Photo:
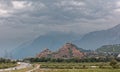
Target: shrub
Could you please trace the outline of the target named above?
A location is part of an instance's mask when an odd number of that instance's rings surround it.
[[[118,64],[117,66],[117,62],[114,58],[112,61],[111,59],[110,66],[112,66],[112,68],[119,68]]]

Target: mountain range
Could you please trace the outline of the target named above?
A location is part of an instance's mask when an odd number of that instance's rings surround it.
[[[65,44],[66,42],[70,42],[77,39],[80,39],[81,36],[77,34],[71,33],[57,32],[51,32],[45,35],[40,36],[34,40],[27,43],[23,44],[16,48],[12,51],[13,56],[16,60],[17,57],[17,59],[22,58],[34,56],[36,56],[36,54],[47,48],[48,48],[53,51],[56,51],[59,47],[60,49],[61,45]]]
[[[118,25],[114,27],[106,30],[97,31],[91,32],[87,34],[82,37],[80,36],[82,35],[72,33],[58,32],[52,32],[45,35],[40,36],[34,40],[29,43],[29,44],[27,43],[22,45],[17,48],[15,48],[12,52],[14,58],[22,58],[32,56],[36,56],[36,54],[40,52],[46,48],[48,48],[55,51],[63,45],[64,43],[71,42],[78,46],[78,47],[86,49],[94,50],[104,45],[119,44],[120,44],[120,25]]]
[[[94,50],[104,45],[119,44],[120,44],[120,25],[118,25],[114,27],[106,30],[92,32],[85,35],[79,40],[75,42],[75,44],[82,48],[90,49]]]

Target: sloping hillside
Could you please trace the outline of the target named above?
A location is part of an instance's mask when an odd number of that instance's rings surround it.
[[[81,39],[75,42],[75,45],[76,43],[79,47],[89,49],[96,49],[104,45],[116,44],[120,44],[120,25],[118,25],[110,29],[106,30],[92,32],[88,34],[87,34]]]
[[[98,52],[115,52],[120,53],[120,44],[117,44],[113,45],[105,45],[95,50]]]

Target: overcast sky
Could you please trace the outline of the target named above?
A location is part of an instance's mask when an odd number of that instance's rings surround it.
[[[112,27],[118,24],[120,24],[120,0],[0,0],[0,50],[4,52],[5,49],[13,48],[19,45],[24,42],[31,40],[41,35],[48,33],[52,31],[60,31],[68,33],[69,32],[73,32],[82,35],[92,31],[107,29]]]

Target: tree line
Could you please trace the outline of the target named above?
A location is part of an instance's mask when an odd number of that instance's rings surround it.
[[[0,58],[0,63],[16,63],[16,61],[12,61],[11,59]]]
[[[108,58],[110,57],[106,58],[101,58],[103,57],[99,58],[84,58],[80,59],[76,58],[66,59],[55,58],[57,59],[53,58],[47,58],[43,57],[41,58],[26,58],[22,60],[25,61],[29,62],[27,61],[32,62],[68,62],[66,63],[74,62],[78,63],[83,62],[109,62],[114,58]],[[116,61],[120,61],[120,59],[116,58],[115,59]]]

